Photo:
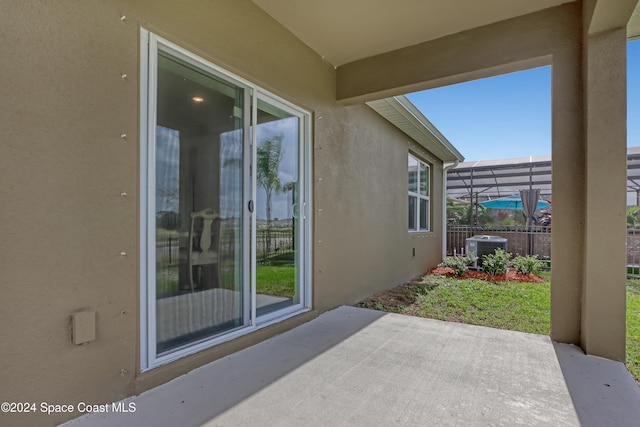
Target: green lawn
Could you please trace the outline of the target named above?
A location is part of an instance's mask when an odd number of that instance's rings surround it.
[[[627,280],[627,312],[626,316],[627,322],[627,339],[626,354],[627,366],[636,379],[640,381],[640,280]]]
[[[548,284],[507,282],[497,283],[492,283],[474,279],[466,280],[460,280],[441,278],[429,278],[440,283],[430,291],[418,296],[414,309],[417,315],[448,321],[452,321],[539,334],[549,334],[550,328],[550,294]]]
[[[292,298],[295,293],[295,268],[292,266],[257,266],[256,277],[256,284],[258,293],[288,298]],[[166,268],[159,272],[157,278],[157,294],[162,295],[175,293],[179,291],[178,266],[170,268]],[[223,264],[221,275],[222,287],[234,290],[235,274],[231,264],[227,269]]]
[[[293,298],[295,294],[295,267],[289,266],[258,266],[256,270],[256,281],[257,293],[288,298]]]
[[[374,296],[358,304],[362,307],[437,319],[545,335],[550,333],[550,272],[540,274],[546,281],[542,283],[526,283],[506,282],[494,283],[472,279],[463,280],[427,275],[421,283],[414,282]],[[627,366],[635,378],[640,382],[640,280],[628,280],[627,288]]]

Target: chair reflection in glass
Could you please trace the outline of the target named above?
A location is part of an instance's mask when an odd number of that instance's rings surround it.
[[[219,249],[221,218],[211,208],[191,213],[191,222],[189,236],[189,251],[188,255],[189,271],[189,276],[191,291],[195,292],[196,282],[194,279],[194,269],[197,269],[197,282],[202,288],[202,267],[211,265],[215,267],[216,275],[218,279],[217,284],[220,285]]]

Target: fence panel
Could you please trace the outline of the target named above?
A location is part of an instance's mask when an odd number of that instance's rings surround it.
[[[627,274],[629,277],[640,278],[640,230],[632,229],[628,229],[627,232],[626,246],[627,246]]]
[[[256,239],[256,243],[257,259],[263,262],[268,262],[276,257],[280,257],[281,258],[287,254],[292,254],[294,250],[294,234],[292,228],[275,228],[271,229],[261,228],[257,230]]]
[[[507,239],[507,251],[515,255],[520,254],[538,255],[538,259],[545,261],[551,261],[551,227],[534,226],[529,228],[523,227],[503,227],[496,229],[465,225],[452,225],[447,227],[447,256],[463,253],[467,238],[479,235],[486,235],[499,236]],[[630,229],[627,232],[626,246],[627,250],[627,277],[640,278],[640,230]]]
[[[515,255],[538,255],[538,259],[546,261],[551,259],[551,228],[540,226],[523,227],[513,226],[506,226],[498,228],[488,228],[464,225],[447,226],[447,255],[459,254],[464,251],[466,243],[466,239],[478,235],[487,235],[503,237],[507,239],[507,251]]]

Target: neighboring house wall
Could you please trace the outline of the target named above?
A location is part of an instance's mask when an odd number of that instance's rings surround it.
[[[249,1],[189,2],[178,7],[174,1],[135,1],[2,2],[0,17],[3,39],[0,67],[0,124],[3,134],[0,168],[3,185],[0,230],[4,243],[0,260],[3,288],[0,294],[1,381],[4,401],[64,403],[105,403],[135,394],[309,319],[317,312],[350,303],[419,274],[440,261],[442,220],[442,164],[364,104],[346,107],[335,103],[335,69]],[[154,32],[312,112],[314,213],[313,240],[313,312],[140,374],[140,236],[139,48],[140,26]],[[410,149],[432,165],[431,232],[412,234],[407,231],[407,155]],[[97,340],[84,345],[72,345],[70,315],[83,308],[97,311]],[[11,419],[27,425],[56,423],[80,414],[38,414]]]

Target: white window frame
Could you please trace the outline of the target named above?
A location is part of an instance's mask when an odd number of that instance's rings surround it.
[[[415,228],[410,228],[408,223],[408,232],[429,232],[431,229],[431,206],[430,199],[432,179],[431,174],[431,165],[417,157],[417,156],[409,152],[408,158],[414,160],[418,165],[416,180],[416,191],[411,191],[408,187],[408,197],[412,197],[415,198]],[[421,228],[420,224],[421,210],[421,200],[426,200],[427,204],[426,221],[426,228]],[[427,194],[421,194],[420,189],[421,173],[427,174],[428,178],[428,183]],[[425,166],[425,171],[421,172],[421,166]],[[409,202],[407,206],[409,210]],[[407,177],[409,172],[407,171]]]
[[[312,208],[311,113],[233,74],[169,41],[141,27],[140,91],[140,305],[140,371],[146,371],[233,339],[310,310],[312,306]],[[246,324],[226,334],[210,337],[162,355],[156,355],[155,314],[156,301],[155,252],[147,249],[155,247],[155,191],[155,167],[151,159],[155,159],[155,137],[157,94],[157,57],[160,50],[166,52],[210,73],[245,89],[246,134],[249,135],[248,129],[256,126],[256,108],[258,99],[277,105],[300,118],[300,153],[299,164],[302,169],[299,187],[303,190],[300,200],[299,217],[304,223],[301,227],[300,246],[305,252],[299,267],[300,293],[300,303],[265,317],[256,318],[256,291],[254,266],[252,262],[255,252],[255,232],[249,240],[249,227],[255,227],[255,215],[244,215],[244,243],[249,254],[243,258],[243,268],[246,293],[245,300],[250,303]],[[256,132],[252,132],[253,142],[246,137],[245,152],[245,175],[249,169],[251,158],[255,158],[256,142]],[[245,178],[244,207],[248,206],[250,200],[255,200],[255,173],[251,180]]]

